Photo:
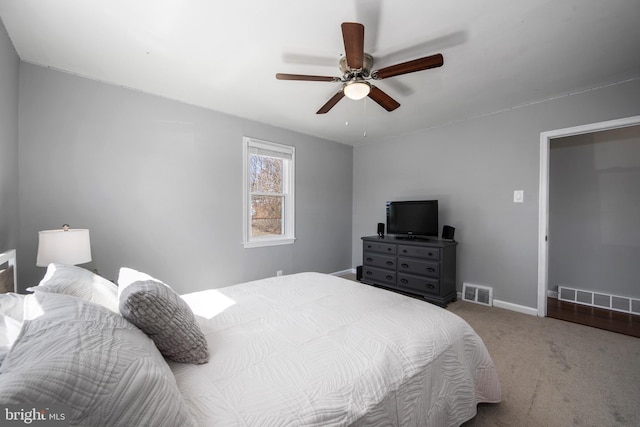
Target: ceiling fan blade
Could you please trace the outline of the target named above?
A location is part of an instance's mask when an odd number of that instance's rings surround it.
[[[353,70],[361,69],[363,67],[364,49],[364,26],[359,23],[352,23],[346,22],[341,25],[345,49],[345,53],[347,60],[347,65]]]
[[[401,105],[397,101],[392,98],[387,94],[372,84],[370,93],[368,95],[369,97],[381,106],[388,111],[392,111],[398,108]]]
[[[276,75],[276,79],[281,80],[287,80],[310,81],[334,82],[340,82],[340,78],[336,77],[306,75],[278,73]]]
[[[444,62],[443,56],[439,54],[434,55],[406,62],[383,68],[372,73],[372,78],[380,80],[381,79],[424,70],[442,66]]]
[[[332,108],[345,96],[343,91],[341,89],[340,91],[336,93],[333,97],[318,110],[316,114],[324,114],[326,113]]]

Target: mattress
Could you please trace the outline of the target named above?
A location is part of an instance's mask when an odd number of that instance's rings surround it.
[[[206,337],[211,355],[209,363],[202,365],[169,363],[189,410],[201,426],[369,426],[410,425],[457,426],[474,417],[478,402],[498,402],[501,398],[501,389],[494,365],[481,339],[466,322],[451,312],[420,300],[333,276],[316,273],[303,273],[255,281],[228,287],[182,295],[193,310]]]

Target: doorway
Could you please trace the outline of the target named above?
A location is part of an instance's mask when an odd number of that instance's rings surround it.
[[[562,129],[544,132],[540,135],[540,164],[539,187],[539,222],[538,245],[538,296],[537,313],[539,317],[547,317],[548,276],[549,261],[548,254],[549,214],[549,175],[550,145],[553,139],[609,130],[632,126],[640,125],[640,115],[632,117]]]

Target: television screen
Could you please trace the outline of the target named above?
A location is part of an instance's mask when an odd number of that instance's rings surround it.
[[[421,201],[395,201],[387,202],[386,206],[387,224],[387,234],[402,235],[408,237],[420,236],[429,237],[437,237],[439,232],[438,225],[438,200],[425,200]]]

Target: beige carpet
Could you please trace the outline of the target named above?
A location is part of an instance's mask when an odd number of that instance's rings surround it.
[[[640,339],[550,318],[540,318],[503,309],[459,301],[448,305],[448,309],[466,320],[483,339],[496,365],[502,385],[503,401],[497,404],[479,404],[477,416],[463,426],[599,426],[640,426]]]

